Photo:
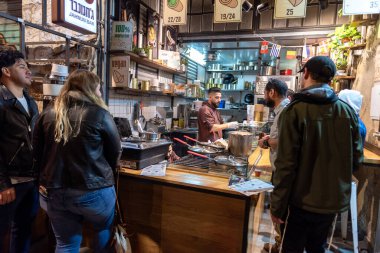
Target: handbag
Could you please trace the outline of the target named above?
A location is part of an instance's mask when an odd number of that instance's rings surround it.
[[[132,249],[131,246],[126,229],[126,225],[123,219],[118,199],[119,174],[119,170],[117,171],[116,190],[116,206],[115,210],[114,229],[113,227],[114,234],[111,246],[113,247],[115,253],[132,253]]]

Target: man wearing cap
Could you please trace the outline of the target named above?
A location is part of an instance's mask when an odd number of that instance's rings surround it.
[[[303,73],[302,90],[294,95],[293,101],[285,108],[280,117],[279,124],[279,134],[277,158],[275,162],[276,171],[274,175],[273,182],[275,187],[271,199],[271,211],[272,221],[279,224],[285,223],[283,238],[282,252],[324,252],[328,231],[336,215],[349,209],[352,171],[358,167],[363,157],[358,118],[354,110],[347,104],[339,99],[329,85],[336,72],[335,64],[328,57],[318,56],[310,59],[301,71]]]
[[[198,113],[198,140],[202,142],[206,142],[210,141],[213,142],[221,138],[222,138],[222,130],[229,128],[237,128],[239,122],[234,122],[224,123],[221,117],[220,113],[217,108],[218,108],[221,101],[222,94],[220,89],[216,87],[211,87],[208,91],[209,100],[205,102],[204,101]]]

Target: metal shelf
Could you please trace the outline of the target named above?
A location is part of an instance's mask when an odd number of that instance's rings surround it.
[[[163,93],[162,91],[149,91],[137,89],[134,89],[126,87],[110,87],[111,90],[113,90],[117,91],[117,93],[125,95],[138,96],[156,96],[171,97],[175,98],[194,99],[202,99],[204,98],[188,97],[180,95]]]
[[[207,70],[207,72],[220,72],[235,73],[256,73],[257,75],[258,71],[259,70]]]

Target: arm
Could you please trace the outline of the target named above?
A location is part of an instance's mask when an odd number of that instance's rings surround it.
[[[118,166],[121,153],[121,143],[119,134],[115,123],[112,117],[109,112],[106,112],[104,116],[103,125],[103,132],[104,154],[106,159],[109,164],[114,171]]]
[[[293,184],[296,176],[296,172],[298,164],[298,158],[301,148],[301,143],[302,133],[297,123],[297,116],[293,108],[288,108],[280,115],[279,126],[278,153],[275,163],[276,170],[274,174],[273,181],[275,187],[271,197],[271,214],[276,218],[283,219],[287,211],[290,196]]]
[[[359,126],[359,120],[356,114],[353,114],[352,128],[353,152],[353,171],[354,171],[358,170],[360,165],[363,161],[363,145],[364,141],[361,136]]]

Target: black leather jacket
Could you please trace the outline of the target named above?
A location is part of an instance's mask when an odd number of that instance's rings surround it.
[[[31,142],[32,136],[31,136],[34,124],[38,116],[38,110],[36,102],[24,91],[24,96],[28,102],[29,112],[26,112],[23,106],[11,92],[4,86],[0,84],[0,192],[12,186],[10,179],[10,176],[30,177],[38,177],[36,167],[34,167],[32,147]]]
[[[102,108],[90,102],[72,98],[68,115],[72,124],[81,118],[81,122],[80,129],[76,137],[71,137],[64,146],[62,141],[59,143],[55,142],[55,113],[52,107],[46,109],[41,115],[36,124],[33,139],[33,143],[35,156],[40,172],[40,184],[48,188],[96,189],[110,186],[114,184],[114,171],[117,167],[121,151],[121,144],[119,134],[113,119],[110,113]]]

